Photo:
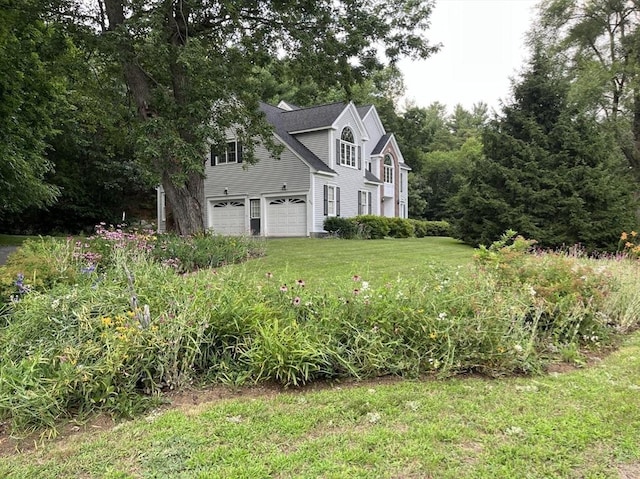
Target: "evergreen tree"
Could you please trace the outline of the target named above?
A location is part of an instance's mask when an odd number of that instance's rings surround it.
[[[495,240],[507,229],[513,229],[547,247],[580,243],[589,249],[614,247],[621,231],[633,224],[634,216],[631,200],[631,185],[629,173],[615,144],[593,117],[579,111],[568,100],[569,84],[560,71],[540,50],[536,48],[527,70],[513,89],[513,103],[505,107],[503,116],[493,120],[483,134],[483,158],[476,160],[468,182],[456,198],[458,214],[455,224],[461,239],[470,244],[487,244]]]

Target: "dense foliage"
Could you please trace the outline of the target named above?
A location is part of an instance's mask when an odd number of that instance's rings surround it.
[[[416,269],[410,277],[388,282],[357,275],[312,284],[303,278],[288,278],[267,271],[258,276],[243,274],[241,269],[203,269],[191,274],[179,274],[171,262],[155,262],[148,250],[148,237],[127,236],[102,243],[110,248],[74,254],[74,246],[64,241],[42,243],[38,256],[43,264],[53,264],[50,282],[38,284],[27,274],[16,277],[14,299],[1,310],[0,418],[16,430],[55,425],[60,419],[99,410],[126,415],[136,414],[154,394],[201,380],[237,384],[269,380],[292,386],[319,379],[350,376],[360,378],[391,374],[414,376],[436,373],[442,375],[473,371],[493,375],[539,371],[554,351],[575,358],[579,348],[607,346],[618,334],[638,325],[635,265],[623,259],[597,263],[569,255],[529,254],[530,242],[509,236],[480,254],[474,267],[447,269],[431,266]],[[93,267],[99,255],[110,259],[101,267]]]
[[[399,238],[437,236],[450,236],[451,232],[450,225],[444,221],[427,221],[370,215],[364,215],[351,218],[331,217],[325,219],[323,227],[330,235],[346,239],[381,239],[386,237]]]
[[[42,207],[51,204],[58,194],[58,189],[45,181],[45,174],[53,167],[45,156],[48,141],[55,133],[53,119],[63,103],[64,80],[57,75],[53,64],[65,56],[68,46],[65,39],[56,26],[45,23],[37,1],[30,0],[3,0],[0,4],[0,101],[0,212],[0,221],[9,214],[19,213],[29,206]]]
[[[578,110],[568,97],[569,84],[550,59],[538,51],[520,81],[514,87],[514,102],[504,108],[504,115],[491,122],[483,134],[483,157],[476,160],[465,186],[456,198],[457,210],[455,226],[460,238],[471,244],[490,244],[506,229],[513,228],[549,247],[582,243],[586,248],[616,250],[620,230],[633,226],[635,218],[632,200],[633,186],[621,155],[611,137],[602,130],[594,118]]]

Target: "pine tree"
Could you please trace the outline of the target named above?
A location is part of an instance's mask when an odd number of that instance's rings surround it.
[[[594,118],[579,111],[568,100],[569,84],[557,67],[538,49],[533,55],[527,71],[513,88],[513,102],[504,108],[503,116],[493,120],[483,134],[483,158],[475,163],[469,181],[456,198],[459,214],[456,223],[459,236],[469,244],[487,244],[495,240],[507,229],[514,229],[524,236],[535,239],[543,246],[552,247],[580,243],[589,249],[614,248],[621,230],[633,225],[634,219],[629,171],[624,168],[622,156],[612,140]]]

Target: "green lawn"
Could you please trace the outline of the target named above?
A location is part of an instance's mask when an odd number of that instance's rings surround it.
[[[357,275],[367,278],[393,279],[400,275],[407,276],[416,270],[430,264],[450,265],[463,265],[472,259],[473,249],[452,238],[432,237],[426,238],[366,240],[310,239],[301,238],[293,239],[274,239],[266,240],[266,256],[241,266],[251,272],[262,274],[266,272],[276,273],[281,277],[312,279],[328,279],[338,277]]]
[[[541,376],[498,379],[474,378],[406,380],[383,379],[360,384],[351,382],[315,385],[303,390],[279,390],[271,387],[238,389],[222,386],[205,391],[196,389],[172,397],[173,405],[146,414],[145,418],[113,424],[103,420],[78,427],[67,426],[56,440],[13,442],[0,435],[0,477],[21,478],[457,478],[640,478],[640,332],[628,336],[618,351],[584,368]],[[474,251],[448,238],[359,241],[292,239],[266,241],[267,257],[234,267],[261,274],[268,270],[279,276],[313,280],[356,274],[392,278],[432,264],[466,265]]]
[[[4,235],[0,234],[0,246],[19,246],[27,239],[31,237],[27,236]]]

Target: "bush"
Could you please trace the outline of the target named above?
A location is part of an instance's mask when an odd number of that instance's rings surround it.
[[[381,239],[389,235],[390,229],[388,218],[380,216],[370,215],[362,215],[355,218],[356,223],[361,227],[364,237],[370,239]]]
[[[345,239],[351,239],[356,237],[358,232],[358,226],[353,218],[333,217],[327,217],[324,222],[324,229],[331,234]]]
[[[407,238],[415,236],[415,228],[413,224],[410,220],[395,217],[393,218],[388,218],[389,227],[389,231],[388,235],[394,238]]]
[[[452,235],[452,231],[451,227],[449,223],[445,221],[425,221],[426,232],[425,236],[447,236],[447,237]]]

